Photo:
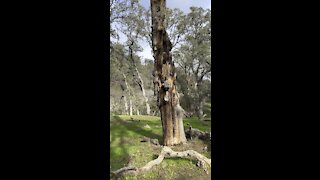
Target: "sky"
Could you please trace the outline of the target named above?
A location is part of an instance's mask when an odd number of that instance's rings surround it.
[[[166,6],[172,9],[174,8],[178,8],[183,11],[187,13],[189,12],[189,9],[191,6],[202,7],[205,9],[211,9],[211,0],[166,0]],[[140,0],[141,4],[146,8],[150,8],[150,0]]]
[[[175,8],[177,8],[181,10],[185,13],[191,12],[189,8],[192,6],[201,7],[205,9],[211,9],[211,0],[166,0],[166,6],[172,9]],[[146,42],[141,42],[140,44],[144,50],[141,52],[137,54],[142,57],[142,63],[143,63],[145,58],[149,59],[153,59],[152,54],[151,48],[149,46]],[[140,0],[141,5],[145,7],[146,8],[150,8],[150,0]],[[120,41],[123,42],[127,39],[123,36],[125,35],[120,34]]]

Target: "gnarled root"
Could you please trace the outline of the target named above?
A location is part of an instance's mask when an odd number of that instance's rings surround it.
[[[114,177],[118,177],[124,174],[132,174],[136,175],[143,172],[150,170],[152,167],[161,163],[165,157],[177,157],[181,158],[190,157],[198,160],[197,166],[204,168],[207,173],[208,173],[208,169],[206,169],[211,167],[211,160],[197,152],[193,150],[189,150],[181,152],[177,152],[173,151],[170,147],[164,146],[158,158],[149,162],[144,166],[140,168],[132,167],[124,167],[111,173]]]

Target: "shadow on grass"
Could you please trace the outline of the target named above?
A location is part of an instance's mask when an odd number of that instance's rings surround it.
[[[126,134],[125,129],[123,128],[117,128],[117,130],[110,130],[110,137],[111,135],[110,143],[112,143],[116,141],[116,139],[120,138],[120,142],[118,146],[111,148],[110,146],[110,165],[112,168],[112,170],[115,170],[123,167],[126,166],[126,160],[128,163],[128,160],[130,156],[127,151],[127,148],[125,147],[126,141],[125,143],[125,138],[124,134]],[[114,124],[115,127],[118,124]]]
[[[133,142],[129,140],[133,138],[138,138],[136,137],[132,137],[132,133],[135,134],[148,137],[158,139],[160,143],[162,139],[162,137],[158,134],[156,134],[151,131],[153,130],[146,130],[140,127],[146,123],[140,122],[132,122],[126,121],[121,118],[118,116],[112,116],[110,120],[110,128],[111,126],[110,133],[111,138],[110,141],[112,143],[117,143],[115,147],[111,145],[110,152],[110,163],[113,171],[114,170],[127,166],[127,165],[130,158],[131,157],[128,151],[128,148]],[[151,126],[156,125],[152,123],[154,122],[147,123],[151,125]]]
[[[127,124],[123,127],[125,127],[127,131],[131,131],[142,136],[145,136],[151,138],[160,140],[159,141],[159,143],[162,139],[162,136],[158,135],[160,134],[156,134],[150,130],[146,130],[141,127],[144,123],[140,122],[130,122],[122,120],[119,116],[114,116],[115,121],[116,121],[121,124]],[[152,123],[154,125],[158,123],[148,122],[149,126]]]

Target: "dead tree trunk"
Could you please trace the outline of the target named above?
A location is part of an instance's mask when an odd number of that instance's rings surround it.
[[[153,51],[155,59],[154,74],[154,81],[155,95],[157,95],[157,100],[161,115],[161,119],[163,128],[163,145],[169,146],[186,142],[186,138],[185,137],[181,130],[184,132],[183,128],[183,124],[182,117],[177,117],[182,113],[180,113],[178,96],[176,88],[176,77],[174,65],[171,52],[172,46],[169,38],[167,32],[166,34],[164,19],[165,21],[166,0],[151,0],[152,29],[152,43]]]
[[[179,129],[178,133],[181,133],[177,135],[181,138],[180,139],[181,143],[183,143],[187,141],[184,129],[183,122],[183,116],[185,113],[184,109],[180,106],[179,101],[178,102],[175,108],[175,112],[176,120],[178,121],[177,126],[179,127],[175,127]]]
[[[146,106],[146,114],[149,115],[150,115],[150,106],[148,102],[148,99],[146,95],[143,81],[138,70],[137,69],[136,67],[135,70],[136,68],[136,72],[138,76],[139,82],[139,86],[141,90]]]
[[[124,99],[125,109],[126,116],[127,115],[129,115],[129,112],[127,100],[125,94],[123,98]]]
[[[199,119],[199,120],[203,120],[204,116],[203,109],[204,103],[204,99],[202,98],[198,98],[198,104],[197,102],[198,106],[196,108],[196,112]]]
[[[196,106],[195,109],[197,117],[200,119],[198,120],[203,120],[204,116],[203,108],[205,101],[205,97],[203,95],[199,94],[198,89],[198,86],[201,86],[201,81],[199,81],[195,83],[194,88],[195,92],[198,92],[198,94],[196,96],[196,104],[195,102]]]
[[[136,64],[135,60],[133,56],[133,52],[132,47],[134,43],[132,42],[129,46],[129,50],[131,62],[134,69],[135,70],[131,70],[136,72],[133,72],[132,72],[135,77],[135,73],[137,74],[137,79],[136,79],[142,93],[142,95],[144,99],[146,107],[146,114],[149,115],[150,115],[150,106],[148,100],[148,99],[145,92],[144,83],[138,70]]]
[[[133,114],[133,109],[132,104],[132,100],[130,98],[129,105],[129,110],[130,108],[129,115],[132,116]]]
[[[124,84],[122,88],[123,92],[124,92],[123,96],[125,107],[125,112],[127,116],[129,113],[129,108],[131,108],[132,108],[130,103],[130,107],[129,107],[128,106],[128,102],[126,97],[128,96],[130,102],[131,102],[130,93],[130,89],[131,89],[128,83],[127,84],[127,79],[125,74],[123,73],[122,73],[124,80],[123,78]]]

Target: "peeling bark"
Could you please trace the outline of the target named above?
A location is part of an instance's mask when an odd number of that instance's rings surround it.
[[[178,120],[178,126],[177,128],[179,129],[179,133],[181,133],[177,136],[180,136],[180,140],[182,144],[183,143],[187,142],[187,141],[184,129],[183,122],[183,116],[185,113],[181,106],[178,104],[177,104],[175,112],[176,112],[177,122]]]
[[[165,6],[166,0],[151,0],[152,29],[152,41],[153,53],[155,58],[154,71],[154,90],[157,97],[157,101],[160,111],[163,130],[163,145],[168,146],[184,143],[185,139],[182,121],[182,116],[180,116],[179,102],[177,93],[176,84],[176,76],[174,64],[172,60],[172,53],[171,55],[172,44],[165,29],[165,22],[164,24],[166,8]]]

